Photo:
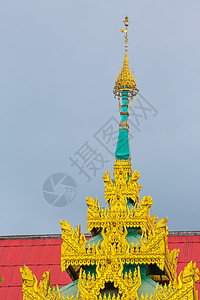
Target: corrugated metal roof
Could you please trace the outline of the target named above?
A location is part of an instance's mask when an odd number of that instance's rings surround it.
[[[0,237],[0,271],[1,275],[4,279],[2,284],[0,284],[0,299],[7,300],[11,300],[22,299],[22,283],[20,271],[20,266],[27,265],[33,272],[39,281],[41,278],[43,273],[47,270],[51,269],[51,282],[54,287],[57,283],[60,287],[66,285],[71,282],[71,280],[66,272],[61,272],[60,262],[61,244],[61,240],[60,235],[38,235],[36,236],[22,236]],[[196,262],[199,269],[200,269],[200,232],[169,232],[169,249],[179,248],[181,251],[178,260],[178,273],[192,260]],[[200,284],[197,284],[197,288],[200,294]]]
[[[52,286],[59,285],[59,286],[64,286],[72,281],[66,272],[61,272],[60,262],[61,246],[61,238],[48,238],[50,237],[36,238],[31,237],[23,239],[12,239],[6,238],[0,239],[0,272],[4,282],[0,284],[0,299],[9,300],[22,299],[22,283],[20,271],[20,266],[27,265],[33,272],[36,276],[39,281],[46,270],[51,270],[51,280]]]
[[[175,248],[180,249],[180,253],[178,259],[177,274],[179,274],[181,270],[183,270],[186,265],[191,261],[196,262],[196,264],[200,271],[200,232],[189,232],[177,232],[177,235],[174,234],[168,237],[168,241],[169,249],[171,250]],[[196,283],[196,288],[198,292],[200,296],[200,283],[198,283],[197,285]],[[187,235],[185,234],[190,233]]]

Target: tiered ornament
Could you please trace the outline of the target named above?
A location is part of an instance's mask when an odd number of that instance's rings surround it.
[[[115,99],[117,96],[119,105],[119,109],[121,109],[123,104],[120,101],[120,99],[123,99],[123,95],[124,91],[127,91],[129,109],[131,109],[131,102],[129,106],[129,100],[133,101],[133,98],[136,98],[137,92],[140,90],[136,88],[136,83],[135,81],[133,71],[132,74],[129,67],[128,54],[127,56],[128,42],[128,35],[127,31],[129,24],[129,19],[126,15],[125,19],[124,24],[126,28],[125,30],[121,29],[121,33],[125,33],[124,39],[125,43],[125,56],[123,64],[121,70],[117,76],[117,79],[115,80],[115,84],[113,92]]]

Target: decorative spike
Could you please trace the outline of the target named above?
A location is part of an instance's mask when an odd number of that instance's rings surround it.
[[[138,277],[140,277],[141,276],[139,264],[138,266]]]
[[[90,281],[91,279],[91,275],[89,270],[87,277],[87,280]]]
[[[138,253],[139,251],[139,245],[138,241],[137,241],[135,249],[135,252]]]
[[[88,246],[87,253],[90,254],[91,252],[91,245],[89,243]]]
[[[52,300],[55,300],[56,299],[56,295],[55,286],[52,290]]]
[[[57,292],[57,296],[56,300],[60,300],[61,298],[60,290],[59,289],[58,285],[56,285]]]
[[[95,244],[93,242],[92,248],[92,252],[94,255],[95,251]]]
[[[77,292],[75,300],[78,300],[79,298],[79,289],[78,292]]]

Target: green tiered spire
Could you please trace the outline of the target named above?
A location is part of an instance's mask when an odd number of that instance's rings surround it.
[[[126,29],[124,30],[121,29],[121,32],[125,33],[125,56],[122,69],[115,81],[114,91],[115,99],[117,96],[119,103],[119,109],[121,110],[120,115],[121,113],[121,119],[119,127],[119,133],[117,145],[115,155],[118,160],[128,160],[130,155],[129,150],[129,146],[128,133],[129,129],[128,120],[129,113],[128,112],[128,108],[131,109],[131,104],[129,107],[129,101],[133,99],[136,95],[139,90],[136,87],[136,83],[134,78],[130,71],[129,66],[127,51],[128,36],[127,32],[127,28],[129,24],[129,20],[126,16],[124,23]]]

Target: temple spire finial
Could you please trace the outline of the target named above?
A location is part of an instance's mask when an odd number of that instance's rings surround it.
[[[123,22],[126,28],[125,30],[121,29],[120,29],[122,33],[126,33],[126,35],[124,36],[125,40],[124,38],[125,44],[125,52],[127,52],[128,44],[128,37],[127,28],[129,25],[129,20],[128,16],[126,16],[124,21]]]
[[[130,23],[128,17],[126,16],[124,21],[123,22],[125,26],[126,29],[120,29],[122,33],[125,33],[124,39],[125,43],[125,57],[123,63],[123,65],[121,71],[115,80],[115,84],[113,92],[115,98],[118,98],[119,104],[119,109],[121,109],[121,103],[120,99],[122,99],[124,91],[127,91],[128,101],[128,106],[130,110],[131,108],[131,103],[129,106],[129,100],[133,101],[133,99],[136,95],[139,90],[138,90],[136,86],[136,82],[134,78],[134,76],[131,72],[129,67],[128,54],[127,55],[128,49],[128,36],[127,29]]]
[[[121,120],[119,126],[119,133],[117,145],[115,155],[117,160],[128,160],[130,157],[129,148],[128,133],[129,129],[128,120],[129,113],[127,111],[131,109],[131,105],[130,100],[133,101],[133,99],[136,95],[139,90],[137,89],[135,80],[130,70],[129,66],[127,50],[128,48],[127,43],[128,45],[128,36],[127,29],[129,25],[129,18],[125,16],[124,24],[126,29],[121,29],[121,33],[125,33],[124,39],[125,43],[125,56],[122,68],[115,82],[114,91],[113,89],[114,97],[118,98],[120,114],[121,114]]]

